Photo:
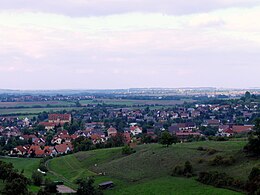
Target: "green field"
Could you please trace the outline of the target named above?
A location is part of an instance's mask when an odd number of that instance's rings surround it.
[[[56,108],[21,108],[5,109],[0,109],[0,115],[4,115],[17,114],[24,114],[22,115],[31,114],[37,114],[44,111],[49,112],[53,112],[65,110],[69,111],[72,110],[79,110],[83,108],[77,107],[58,107]]]
[[[40,159],[34,158],[36,159],[22,158],[10,158],[0,157],[0,160],[3,161],[10,163],[12,163],[14,166],[14,168],[20,171],[24,171],[24,175],[29,178],[31,178],[32,172],[38,169],[39,163],[40,163]]]
[[[96,183],[111,180],[117,185],[113,190],[106,191],[107,194],[135,194],[140,191],[140,194],[154,192],[162,192],[162,194],[176,194],[174,191],[189,194],[193,189],[195,194],[236,194],[233,191],[225,190],[203,185],[193,179],[179,178],[169,176],[175,166],[183,164],[187,160],[191,161],[195,172],[215,170],[226,173],[235,178],[246,180],[252,168],[260,163],[256,160],[248,160],[241,151],[246,142],[242,141],[224,142],[208,142],[195,142],[191,143],[177,144],[167,148],[157,144],[150,144],[138,146],[136,149],[137,152],[129,156],[122,156],[120,148],[105,149],[83,152],[57,158],[50,161],[48,165],[49,169],[73,184],[79,178],[90,176],[95,176]],[[210,166],[207,161],[211,160],[216,155],[228,156],[232,155],[236,159],[236,163],[231,166]],[[218,151],[215,155],[210,155],[206,152],[197,150],[199,146],[216,149]],[[101,172],[106,174],[106,176],[97,176]],[[203,159],[205,163],[198,163],[199,159]],[[161,183],[165,183],[165,185],[158,185]],[[152,187],[150,192],[148,186]],[[184,185],[189,186],[184,189]]]
[[[7,108],[24,107],[33,107],[37,106],[46,107],[49,106],[47,105],[55,107],[56,106],[75,106],[75,104],[74,102],[60,101],[40,101],[36,102],[0,102],[0,108]]]
[[[193,178],[172,177],[170,174],[176,165],[182,165],[188,160],[192,163],[195,174],[204,171],[210,171],[215,170],[220,172],[224,172],[233,177],[245,181],[253,167],[260,164],[259,160],[248,159],[242,151],[243,146],[247,143],[244,141],[230,141],[224,142],[206,141],[204,142],[199,142],[185,143],[173,145],[168,148],[158,144],[149,144],[137,146],[134,154],[127,156],[121,155],[121,148],[115,148],[95,150],[77,153],[52,159],[47,162],[47,166],[49,170],[47,177],[53,180],[63,180],[65,184],[75,189],[78,187],[75,183],[77,179],[89,176],[94,176],[96,184],[106,181],[113,181],[116,186],[111,190],[106,190],[104,194],[184,194],[239,194],[239,193],[225,189],[216,188],[211,186],[204,185],[198,182]],[[15,168],[19,170],[24,170],[24,174],[30,178],[32,171],[36,170],[39,164],[39,159],[0,158],[0,160],[13,163]],[[208,162],[217,155],[226,157],[232,155],[236,160],[235,164],[228,166],[211,166]],[[205,151],[200,151],[196,149],[200,146],[217,150],[216,154],[210,155]],[[30,186],[31,191],[36,191],[35,186]],[[99,176],[99,173],[105,173],[105,176]],[[203,158],[203,163],[197,162]]]
[[[108,104],[117,105],[124,106],[122,105],[126,106],[149,105],[162,105],[166,106],[166,105],[170,106],[183,104],[185,101],[188,102],[195,102],[193,101],[188,99],[186,100],[137,100],[119,99],[97,99],[93,100],[82,100],[79,102],[83,105],[92,104],[103,104],[101,103]]]
[[[126,195],[129,194],[141,195],[145,194],[154,195],[160,194],[161,195],[170,195],[168,194],[177,195],[191,194],[194,195],[202,195],[206,194],[213,195],[220,195],[218,194],[227,195],[233,195],[240,194],[240,193],[224,189],[215,188],[211,186],[204,185],[192,179],[173,177],[167,176],[169,177],[164,177],[146,182],[134,185],[124,187],[123,189],[107,191],[106,194]]]

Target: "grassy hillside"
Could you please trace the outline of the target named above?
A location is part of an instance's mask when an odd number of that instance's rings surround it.
[[[221,194],[224,195],[232,195],[241,194],[236,192],[224,189],[220,189],[209,186],[204,185],[198,182],[193,179],[181,178],[167,176],[162,178],[151,180],[147,182],[143,182],[139,184],[127,186],[122,189],[107,191],[106,190],[106,194],[124,195],[129,194],[141,195],[145,194],[154,195],[160,194],[161,195],[167,195],[171,194],[178,195],[188,194],[199,195],[206,195],[204,194],[217,195]]]
[[[209,142],[195,142],[191,143],[177,144],[167,148],[157,144],[150,144],[138,146],[134,154],[127,156],[121,155],[121,148],[105,149],[78,153],[53,159],[48,164],[49,169],[73,184],[79,178],[94,175],[97,184],[103,181],[111,180],[115,182],[116,186],[113,190],[105,192],[109,194],[128,194],[132,193],[136,194],[137,191],[148,190],[147,193],[152,192],[161,192],[167,194],[168,191],[172,193],[175,191],[189,193],[189,190],[197,189],[195,194],[218,194],[225,193],[230,194],[229,190],[218,189],[203,185],[192,179],[170,177],[169,175],[176,165],[181,165],[188,160],[192,163],[195,173],[207,170],[216,170],[221,172],[225,172],[231,176],[238,179],[245,180],[253,167],[260,163],[256,160],[248,160],[241,150],[246,143],[242,141],[216,142],[211,141]],[[213,166],[209,165],[209,161],[217,155],[225,157],[233,156],[237,161],[229,166],[225,165],[219,166]],[[200,151],[197,149],[200,145],[204,148],[218,150],[215,154],[211,155],[206,151]],[[107,176],[98,176],[98,173],[105,173]],[[199,161],[203,161],[201,164]]]
[[[8,163],[12,163],[14,166],[14,168],[20,171],[24,171],[24,175],[29,178],[31,177],[33,171],[37,170],[39,166],[40,159],[36,159],[22,158],[0,158],[0,160]]]

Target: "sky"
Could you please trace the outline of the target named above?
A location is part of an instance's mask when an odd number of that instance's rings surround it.
[[[157,87],[173,88],[178,87],[214,87],[237,88],[260,87],[260,0],[254,0],[159,0],[46,0],[42,1],[28,0],[0,0],[0,89],[107,89]]]

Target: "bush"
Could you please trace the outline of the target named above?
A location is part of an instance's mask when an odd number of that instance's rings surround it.
[[[134,149],[127,145],[123,147],[122,150],[122,154],[125,155],[129,155],[133,153],[135,153],[135,151],[133,150]]]
[[[36,171],[34,171],[32,175],[32,181],[34,185],[39,186],[42,184],[43,180],[43,176],[40,172]]]
[[[48,172],[48,170],[46,166],[45,167],[45,163],[49,160],[53,158],[50,156],[46,156],[48,157],[45,157],[40,160],[39,169],[44,172]]]
[[[48,170],[46,166],[44,166],[46,165],[42,163],[39,165],[39,169],[44,172],[48,172]]]
[[[200,151],[205,151],[207,149],[205,149],[201,146],[200,146],[196,149]]]
[[[190,162],[188,161],[186,161],[184,167],[184,173],[187,177],[187,174],[192,174],[193,170],[193,168]]]
[[[193,168],[190,162],[188,161],[186,161],[184,166],[177,165],[174,169],[172,174],[171,174],[172,176],[176,175],[181,176],[191,177],[193,172]]]
[[[173,171],[172,176],[176,175],[181,176],[183,176],[184,172],[184,168],[182,166],[179,165],[175,166],[175,167]]]
[[[198,160],[199,165],[200,164],[206,161],[204,160],[206,159],[201,158],[199,159]]]
[[[207,149],[207,151],[208,155],[212,155],[218,152],[216,151],[218,150],[212,149]]]
[[[209,161],[209,164],[214,166],[217,165],[231,165],[235,163],[235,160],[233,156],[232,156],[225,158],[223,156],[217,155],[216,157]]]
[[[246,184],[246,189],[250,194],[254,194],[258,195],[260,191],[259,188],[260,190],[260,168],[254,167],[251,171],[250,176],[249,174],[248,180]]]
[[[234,180],[231,176],[230,178],[226,173],[219,173],[215,171],[216,172],[200,172],[197,180],[202,183],[209,185],[212,185],[216,187],[229,187],[233,185]]]

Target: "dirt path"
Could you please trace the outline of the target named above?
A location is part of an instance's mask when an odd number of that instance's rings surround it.
[[[57,185],[57,191],[60,193],[76,193],[76,191],[64,185]]]

